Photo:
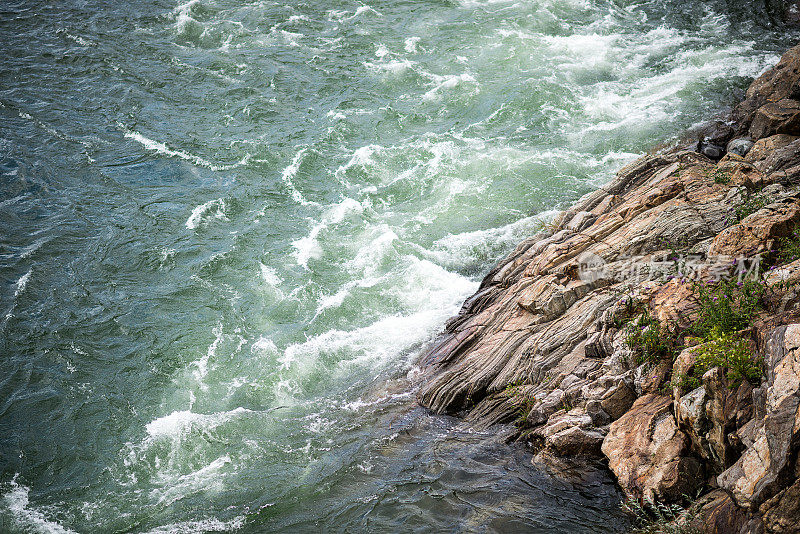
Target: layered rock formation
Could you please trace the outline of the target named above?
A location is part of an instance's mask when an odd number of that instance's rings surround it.
[[[696,146],[645,156],[621,170],[611,184],[587,195],[498,263],[420,362],[425,371],[418,402],[436,412],[460,414],[476,426],[515,422],[521,438],[550,455],[605,457],[624,491],[630,496],[671,502],[701,493],[698,524],[707,532],[800,532],[800,462],[800,285],[800,262],[791,257],[792,234],[800,224],[800,46],[789,50],[779,63],[755,81],[728,121],[716,121]],[[738,325],[727,337],[694,339],[717,301],[703,301],[703,290],[723,278],[747,279],[759,278],[758,302],[747,325]],[[709,366],[707,357],[719,345],[728,363]],[[734,311],[746,300],[742,295],[718,295],[731,300]],[[752,376],[736,375],[740,365],[761,371]],[[747,362],[731,359],[746,352]],[[760,267],[773,266],[759,279]]]

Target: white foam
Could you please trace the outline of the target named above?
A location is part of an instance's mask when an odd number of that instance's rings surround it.
[[[558,212],[554,210],[538,214],[535,216],[523,218],[501,227],[472,231],[448,236],[437,240],[431,253],[440,263],[461,264],[468,262],[474,255],[475,249],[496,249],[500,247],[508,247],[512,246],[541,228],[543,222],[549,221]]]
[[[201,492],[206,495],[210,493],[218,492],[224,489],[224,470],[226,466],[232,463],[231,456],[223,455],[210,463],[192,472],[176,476],[174,472],[158,472],[157,481],[161,484],[150,492],[150,497],[156,500],[156,504],[160,506],[168,505],[194,493]]]
[[[251,154],[246,154],[239,162],[228,165],[217,165],[199,156],[194,155],[184,151],[171,149],[164,143],[151,139],[136,131],[130,130],[118,122],[118,125],[123,131],[124,136],[139,143],[146,149],[165,155],[182,159],[190,162],[198,166],[204,167],[214,171],[224,171],[248,164],[251,158]]]
[[[322,249],[316,237],[323,227],[322,225],[317,225],[312,230],[310,235],[295,240],[291,243],[295,250],[292,254],[295,258],[298,265],[308,269],[308,262],[313,259],[317,259],[321,257],[322,253]]]
[[[275,343],[271,339],[260,336],[258,340],[252,344],[251,348],[251,352],[258,352],[264,354],[275,354],[279,351]]]
[[[9,484],[10,490],[3,495],[3,500],[11,515],[16,526],[28,532],[35,532],[51,534],[75,534],[75,532],[55,522],[48,519],[45,514],[38,510],[30,508],[29,496],[30,488],[16,482],[17,476],[16,474]]]
[[[401,74],[414,68],[415,63],[406,59],[400,59],[398,60],[392,60],[385,62],[379,63],[365,62],[364,65],[372,70],[380,72],[380,71],[389,72],[393,74]]]
[[[148,435],[151,439],[180,438],[193,428],[208,430],[214,429],[218,426],[244,414],[250,414],[254,412],[242,407],[238,407],[230,411],[207,414],[194,413],[188,410],[176,411],[164,416],[155,419],[148,423],[145,428]]]
[[[191,363],[197,368],[192,372],[201,389],[206,390],[209,388],[204,381],[208,373],[209,360],[216,357],[216,351],[223,338],[222,325],[220,324],[213,329],[213,333],[215,337],[214,341],[209,346],[205,354],[200,359]]]
[[[356,167],[364,168],[375,163],[372,156],[385,148],[379,145],[372,144],[360,147],[355,150],[354,151],[347,163],[338,167],[334,173],[334,174],[341,182],[346,184],[344,177],[345,173],[350,169]]]
[[[313,337],[302,343],[290,345],[279,359],[283,371],[290,371],[293,381],[311,373],[319,365],[322,355],[337,356],[336,373],[347,374],[352,365],[375,367],[383,367],[391,362],[398,364],[397,357],[412,347],[431,339],[439,330],[446,319],[458,311],[464,298],[476,289],[477,284],[467,278],[451,272],[429,261],[412,256],[403,256],[401,261],[407,268],[395,273],[396,279],[386,294],[401,303],[406,313],[382,317],[368,326],[348,331],[334,329]]]
[[[205,203],[195,207],[185,224],[187,229],[195,229],[201,224],[208,223],[211,219],[228,220],[225,213],[226,205],[223,198],[219,198]]]
[[[308,235],[302,238],[295,240],[291,243],[295,249],[293,255],[299,265],[307,269],[308,263],[311,259],[317,259],[321,257],[323,251],[318,240],[319,234],[330,226],[340,223],[349,215],[362,213],[364,208],[362,204],[353,199],[346,197],[339,203],[330,207],[323,215],[321,221],[314,225]]]
[[[223,521],[213,518],[195,521],[180,522],[157,527],[148,531],[144,534],[194,534],[202,532],[225,532],[238,530],[244,526],[246,519],[244,516],[238,516],[233,519],[227,521]]]
[[[331,119],[332,120],[342,120],[346,119],[346,115],[338,111],[332,110],[331,110],[327,113],[327,117]]]
[[[282,180],[287,187],[293,199],[299,204],[306,206],[318,206],[319,204],[306,200],[295,186],[293,180],[297,173],[308,149],[307,146],[298,151],[293,158],[291,162],[282,172]]]
[[[259,262],[261,275],[263,280],[268,284],[277,288],[283,281],[278,274],[277,270],[271,267]]]
[[[346,20],[350,20],[355,18],[366,13],[370,13],[374,14],[378,16],[384,16],[373,8],[366,5],[362,5],[357,8],[355,12],[352,16],[345,19]]]
[[[65,35],[81,46],[90,46],[93,44],[82,37],[78,35],[74,35],[69,33],[66,33]]]
[[[381,261],[393,247],[395,242],[399,239],[398,235],[386,224],[381,224],[376,227],[372,228],[370,232],[371,234],[368,243],[361,247],[355,256],[347,262],[348,268],[352,271],[359,273],[364,277],[373,277],[377,276]]]
[[[32,268],[19,278],[15,285],[15,289],[14,298],[18,297],[26,288],[29,280],[32,274]]]
[[[193,24],[200,25],[190,14],[192,7],[198,4],[200,0],[191,0],[177,6],[173,12],[175,19],[175,27],[178,32],[182,33],[186,31],[187,27]]]
[[[291,32],[284,30],[280,30],[280,34],[285,43],[292,47],[297,47],[301,46],[299,40],[305,36],[301,33]]]
[[[475,83],[477,86],[477,81],[469,72],[457,75],[451,75],[438,77],[438,83],[431,89],[422,96],[423,101],[431,101],[440,99],[442,90],[451,89],[460,84],[467,83]]]
[[[417,53],[417,46],[421,39],[420,37],[410,37],[404,40],[404,49],[409,53]]]

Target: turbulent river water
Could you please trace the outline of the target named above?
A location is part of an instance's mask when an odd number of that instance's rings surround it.
[[[570,202],[604,182],[625,162],[731,104],[744,87],[798,37],[775,24],[775,13],[762,3],[670,0],[366,0],[194,0],[33,2],[7,0],[0,10],[0,532],[371,531],[618,532],[626,527],[613,481],[601,471],[582,472],[566,481],[532,465],[526,450],[504,444],[499,431],[475,432],[451,418],[432,416],[414,405],[414,360],[497,258]]]

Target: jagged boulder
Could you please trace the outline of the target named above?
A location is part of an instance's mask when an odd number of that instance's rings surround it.
[[[751,84],[747,91],[745,100],[736,107],[733,114],[734,121],[738,124],[740,129],[747,129],[752,121],[757,110],[769,102],[775,102],[788,98],[797,99],[797,89],[800,78],[800,44],[788,50],[782,57],[778,64],[765,72]]]
[[[752,138],[759,139],[777,134],[795,135],[800,134],[800,102],[786,98],[775,102],[771,102],[764,105],[757,110],[754,116],[749,132]]]
[[[687,436],[679,430],[672,412],[672,397],[649,394],[639,398],[628,412],[610,426],[608,434],[602,444],[602,451],[609,460],[609,466],[616,476],[624,492],[631,496],[670,501],[677,500],[685,494],[693,494],[702,479],[702,471],[699,462],[689,454],[690,442]]]
[[[763,407],[755,407],[756,415],[763,414],[756,422],[752,444],[746,449],[736,463],[717,477],[719,486],[729,491],[740,506],[754,509],[780,489],[791,477],[792,461],[800,444],[800,323],[776,328],[768,340],[764,352],[764,361],[767,379],[763,399]]]
[[[799,138],[796,136],[780,134],[760,139],[756,142],[744,158],[745,161],[751,163],[757,163],[765,160],[775,152],[790,144]]]
[[[793,485],[783,490],[768,501],[761,505],[760,510],[763,518],[763,522],[768,532],[778,534],[800,534],[800,480],[797,480]]]
[[[546,424],[536,429],[531,435],[532,440],[541,440],[546,451],[558,456],[599,456],[601,446],[605,436],[605,431],[594,427],[592,419],[579,407],[566,412],[553,415]]]
[[[714,257],[725,256],[734,258],[740,256],[751,257],[773,249],[777,238],[788,236],[792,227],[800,221],[800,202],[796,199],[790,198],[782,202],[774,203],[748,216],[738,224],[733,225],[719,233],[714,239],[708,251],[708,256]]]

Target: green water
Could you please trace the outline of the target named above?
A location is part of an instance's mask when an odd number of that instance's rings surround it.
[[[732,103],[743,88],[799,36],[774,24],[774,13],[759,3],[603,0],[341,2],[196,0],[176,2],[4,2],[0,8],[0,438],[0,532],[372,531],[617,532],[625,527],[617,491],[606,473],[590,471],[566,482],[532,466],[527,451],[505,445],[499,431],[475,432],[451,418],[435,417],[414,405],[414,360],[495,260],[560,208],[606,181],[623,163]]]

